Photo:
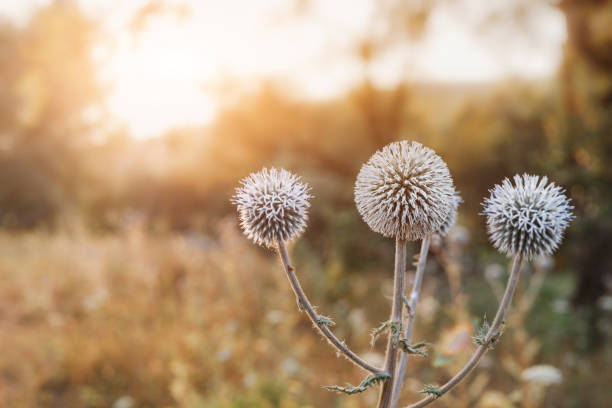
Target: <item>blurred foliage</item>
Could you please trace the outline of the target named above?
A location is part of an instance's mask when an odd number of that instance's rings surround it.
[[[0,272],[0,343],[5,351],[0,359],[0,406],[130,407],[134,406],[245,407],[368,406],[373,394],[348,399],[323,392],[319,385],[359,381],[363,376],[347,363],[336,361],[297,311],[273,259],[238,236],[234,225],[218,221],[235,215],[229,201],[238,179],[263,166],[283,166],[301,175],[313,186],[314,198],[309,229],[294,251],[311,296],[340,323],[339,333],[360,351],[368,350],[366,333],[386,318],[392,244],[370,232],[353,207],[352,187],[360,165],[378,148],[397,139],[415,139],[437,150],[448,163],[464,201],[459,213],[465,239],[471,242],[457,254],[437,253],[422,308],[425,316],[417,334],[432,342],[444,324],[451,339],[495,306],[495,295],[481,277],[487,266],[500,261],[487,244],[479,204],[492,185],[517,172],[544,173],[568,190],[578,215],[556,260],[558,270],[548,276],[531,308],[522,315],[525,330],[509,331],[497,349],[504,367],[491,358],[484,366],[506,374],[493,376],[482,373],[459,390],[455,400],[467,407],[488,388],[478,406],[512,406],[529,392],[535,401],[544,397],[521,382],[520,371],[539,361],[561,367],[565,381],[541,402],[553,407],[604,406],[612,399],[608,390],[610,288],[612,221],[612,63],[612,1],[559,1],[568,23],[568,38],[557,77],[540,81],[508,80],[501,84],[447,85],[402,82],[389,89],[379,89],[367,77],[346,95],[325,102],[304,102],[271,80],[227,106],[209,127],[177,129],[157,139],[135,140],[120,129],[106,130],[103,86],[97,78],[93,48],[105,40],[100,28],[71,1],[56,1],[36,12],[23,27],[0,22]],[[385,2],[377,19],[393,16],[385,30],[372,29],[355,47],[366,68],[383,48],[406,40],[417,41],[432,7],[428,2]],[[413,398],[426,382],[437,383],[441,378],[430,360],[418,361],[406,384]],[[134,17],[135,29],[164,7],[157,1]],[[451,372],[460,361],[441,353],[436,361]],[[535,2],[520,2],[512,13],[519,21]],[[462,307],[443,308],[452,299]]]

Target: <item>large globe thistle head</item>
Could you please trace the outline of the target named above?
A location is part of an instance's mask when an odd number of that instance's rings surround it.
[[[299,177],[283,169],[279,170],[263,168],[260,172],[253,173],[241,181],[241,187],[237,188],[232,201],[237,207],[243,231],[247,237],[259,245],[273,248],[280,241],[289,241],[297,237],[304,231],[307,221],[307,211],[310,205],[310,187],[306,184],[301,182]]]
[[[524,174],[514,176],[514,186],[508,178],[504,179],[501,185],[497,185],[490,191],[491,195],[483,203],[484,209],[483,213],[487,218],[487,228],[490,240],[495,248],[509,256],[519,255],[529,259],[542,255],[550,255],[557,249],[562,239],[564,231],[574,217],[571,211],[573,207],[569,204],[570,200],[565,195],[563,190],[545,177]]]
[[[409,240],[416,240],[438,231],[448,217],[453,205],[454,186],[447,165],[434,151],[416,142],[399,141],[389,144],[374,154],[361,168],[355,184],[355,200],[359,213],[371,229],[385,236]]]
[[[459,193],[460,192],[455,191],[453,195],[453,204],[451,210],[443,223],[439,229],[438,234],[442,236],[446,236],[451,228],[455,225],[457,218],[457,213],[459,205],[464,201]]]

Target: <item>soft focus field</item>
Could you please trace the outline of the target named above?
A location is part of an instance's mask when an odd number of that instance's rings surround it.
[[[381,362],[384,339],[371,348],[369,332],[389,317],[394,243],[373,233],[360,218],[353,201],[353,186],[361,165],[379,148],[395,140],[415,140],[435,150],[447,163],[462,198],[458,224],[446,240],[437,239],[432,247],[413,339],[432,343],[429,357],[409,359],[402,404],[416,400],[424,384],[442,384],[460,368],[474,348],[471,339],[484,316],[492,317],[507,276],[507,261],[488,244],[481,202],[492,186],[517,173],[544,174],[567,191],[576,217],[555,257],[527,264],[501,341],[466,382],[431,406],[461,408],[602,408],[612,406],[612,12],[612,0],[447,1],[367,0],[346,3],[309,0],[270,2],[260,10],[253,2],[57,0],[0,1],[0,408],[363,408],[375,405],[377,390],[350,397],[331,393],[320,386],[360,382],[366,375],[333,352],[299,311],[275,253],[254,246],[239,231],[235,207],[229,202],[240,179],[265,166],[283,167],[303,177],[314,195],[307,232],[291,246],[297,272],[312,302],[338,323],[333,330],[372,363]],[[410,257],[419,250],[415,242],[409,245]]]
[[[305,315],[299,315],[285,278],[274,255],[254,248],[239,234],[232,219],[219,223],[215,239],[198,235],[147,235],[136,222],[119,234],[92,236],[77,228],[54,234],[39,232],[0,235],[1,317],[0,402],[6,407],[328,407],[366,407],[375,403],[375,391],[352,397],[337,396],[319,388],[323,385],[360,381],[363,374],[347,362],[336,358],[330,348],[313,334]],[[536,406],[542,397],[547,406],[604,407],[609,396],[607,369],[612,362],[609,348],[593,353],[584,349],[586,327],[581,316],[567,309],[573,278],[567,274],[555,274],[542,279],[551,265],[541,264],[539,269],[525,271],[531,288],[520,288],[516,310],[500,345],[491,353],[476,374],[452,395],[441,400],[439,406],[511,407],[522,400],[524,406]],[[467,238],[456,228],[445,248],[435,247],[415,336],[434,343],[430,359],[413,359],[408,369],[406,401],[416,398],[423,382],[438,382],[454,371],[467,359],[477,318],[495,309],[495,289],[502,289],[502,265],[488,264],[485,276],[475,265],[464,269],[455,257]],[[314,300],[339,323],[337,333],[374,363],[382,359],[381,343],[375,350],[369,347],[368,331],[386,318],[388,303],[383,296],[391,293],[390,261],[373,268],[366,274],[355,274],[337,264],[313,265],[304,246],[296,246],[298,272]],[[550,364],[562,371],[563,383],[549,386],[520,379],[522,370],[536,364]],[[448,289],[460,284],[460,275],[466,276],[463,294]],[[543,282],[538,298],[529,306],[539,282]]]

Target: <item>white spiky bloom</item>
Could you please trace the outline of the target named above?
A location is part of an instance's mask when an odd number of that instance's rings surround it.
[[[299,177],[283,169],[279,170],[263,168],[260,172],[254,173],[240,181],[242,186],[236,189],[236,193],[232,200],[238,210],[242,228],[246,236],[260,246],[274,247],[280,241],[289,241],[297,237],[304,231],[307,221],[307,211],[310,205],[310,187],[306,184],[301,182]]]
[[[387,237],[394,237],[410,240],[416,240],[438,231],[452,211],[454,189],[452,180],[447,165],[434,151],[416,142],[399,141],[391,143],[375,153],[361,168],[355,186],[355,200],[359,213],[371,229]]]
[[[462,198],[459,193],[460,192],[455,191],[453,197],[453,205],[450,212],[441,226],[437,232],[442,236],[446,236],[451,228],[455,225],[457,218],[457,213],[459,205],[463,202]]]
[[[573,208],[563,190],[545,177],[524,174],[514,176],[514,186],[508,178],[504,179],[501,185],[497,185],[490,191],[491,195],[483,202],[484,210],[483,214],[487,216],[487,228],[490,240],[495,248],[509,256],[520,255],[530,259],[542,255],[550,255],[557,249],[562,239],[564,231],[574,217],[571,212]]]

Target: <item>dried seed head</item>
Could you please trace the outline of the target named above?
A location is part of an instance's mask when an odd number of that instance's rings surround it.
[[[487,228],[490,240],[495,248],[509,256],[520,255],[530,259],[540,255],[550,255],[557,249],[562,239],[564,231],[574,217],[571,212],[572,208],[563,190],[552,182],[548,183],[548,178],[524,174],[514,176],[514,187],[508,178],[504,179],[501,185],[497,185],[490,191],[491,195],[483,203],[484,209],[483,213],[487,218]]]
[[[416,240],[438,231],[449,215],[453,206],[454,187],[447,165],[434,151],[416,142],[401,141],[392,143],[375,153],[361,168],[355,186],[355,200],[359,213],[371,229],[387,237],[394,237],[410,240]]]
[[[449,233],[447,232],[456,224],[458,206],[463,202],[462,198],[459,192],[455,191],[453,197],[453,205],[449,213],[441,227],[439,228],[438,232],[441,236],[445,236]]]
[[[265,168],[257,173],[253,173],[241,181],[242,186],[236,189],[236,194],[231,200],[237,207],[243,231],[247,237],[259,245],[272,248],[280,241],[289,241],[300,235],[306,226],[310,195],[310,187],[300,181],[299,177],[285,170],[269,169]]]

